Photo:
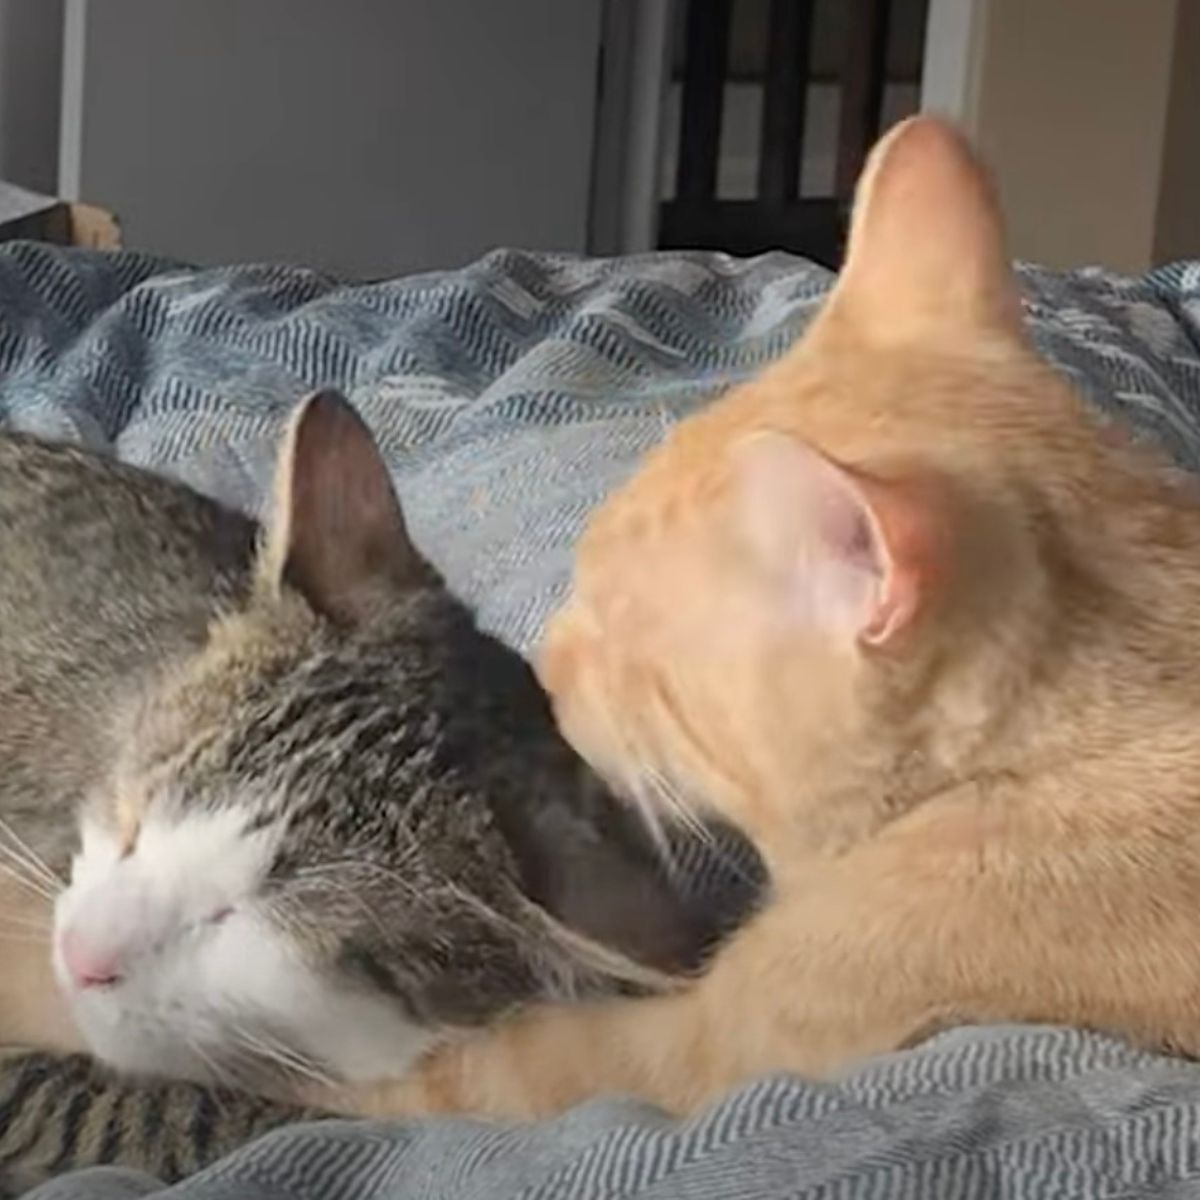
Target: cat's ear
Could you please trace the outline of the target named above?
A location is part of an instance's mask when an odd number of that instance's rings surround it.
[[[913,118],[895,127],[872,151],[857,188],[845,261],[830,308],[847,314],[858,332],[873,341],[951,340],[975,333],[1021,337],[1021,311],[1017,284],[1009,263],[1000,209],[992,181],[960,133],[944,121],[929,116]]]
[[[388,599],[428,578],[428,570],[409,538],[402,511],[385,464],[364,421],[341,395],[328,389],[305,398],[289,422],[278,459],[273,498],[258,565],[258,586],[275,594],[284,582],[297,589],[317,612],[340,623],[354,623],[367,617]]]
[[[883,481],[846,469],[803,441],[782,433],[760,432],[734,445],[736,527],[770,593],[775,613],[785,620],[866,645],[885,646],[904,630],[930,601],[948,559],[950,538],[945,510],[936,498],[934,480]]]

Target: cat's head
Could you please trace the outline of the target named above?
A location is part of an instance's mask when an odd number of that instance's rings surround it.
[[[1120,744],[1136,722],[1153,721],[1180,674],[1172,621],[1194,631],[1200,582],[1196,499],[1145,455],[1103,430],[1027,340],[992,186],[959,134],[939,120],[917,118],[896,128],[874,151],[859,187],[844,270],[825,305],[796,346],[759,376],[678,425],[631,480],[596,511],[578,547],[572,594],[549,626],[538,654],[539,672],[567,738],[624,792],[716,808],[770,850],[782,828],[820,852],[855,842],[928,797],[981,777],[996,781]]]
[[[524,1001],[654,980],[655,972],[686,968],[702,949],[704,916],[675,891],[651,847],[555,731],[543,694],[521,657],[482,633],[412,546],[383,461],[354,410],[330,393],[308,400],[292,423],[281,454],[275,499],[243,604],[216,620],[200,653],[170,669],[121,716],[115,770],[82,812],[82,846],[56,913],[55,964],[77,1022],[95,1053],[124,1069],[254,1082],[267,1066],[360,1079],[398,1074],[441,1030],[480,1022]]]

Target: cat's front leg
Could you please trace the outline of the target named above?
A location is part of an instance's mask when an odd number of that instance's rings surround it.
[[[402,1080],[345,1089],[335,1096],[304,1097],[309,1102],[381,1118],[456,1111],[526,1119],[549,1115],[602,1092],[632,1094],[675,1112],[686,1112],[743,1079],[781,1069],[820,1074],[852,1058],[897,1046],[934,1022],[938,1007],[923,991],[900,999],[895,988],[905,986],[905,975],[862,954],[841,955],[838,948],[844,929],[804,930],[803,923],[838,910],[835,895],[814,906],[810,897],[780,897],[733,938],[704,975],[675,993],[656,997],[537,1007],[432,1051]]]
[[[650,1000],[622,1000],[530,1009],[493,1027],[450,1042],[429,1053],[404,1079],[306,1093],[303,1099],[339,1111],[381,1118],[435,1114],[466,1113],[525,1119],[551,1115],[593,1095],[616,1091],[651,1099],[680,1112],[699,1101],[725,1070],[712,1077],[704,1066],[706,1051],[694,1001],[680,994]]]
[[[814,863],[805,881],[781,892],[720,951],[708,972],[682,991],[661,997],[533,1009],[433,1052],[403,1081],[348,1091],[323,1103],[376,1116],[455,1111],[515,1117],[541,1117],[600,1093],[629,1093],[682,1113],[748,1078],[778,1070],[823,1076],[871,1055],[901,1048],[951,1024],[1027,1022],[1072,1024],[1124,1035],[1146,1046],[1200,1050],[1200,945],[1193,914],[1200,909],[1200,875],[1190,843],[1150,827],[1127,832],[1121,854],[1087,852],[1073,827],[1035,800],[1021,819],[1009,814],[1019,837],[996,831],[969,802],[949,801],[918,811],[878,837],[837,858]]]

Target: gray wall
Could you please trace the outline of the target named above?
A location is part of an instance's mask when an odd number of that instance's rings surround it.
[[[364,277],[461,264],[499,243],[581,251],[585,249],[601,0],[68,0],[63,176],[66,194],[114,209],[129,244],[202,262],[262,259],[294,260]]]
[[[63,7],[62,0],[0,0],[0,178],[51,194],[56,190]]]

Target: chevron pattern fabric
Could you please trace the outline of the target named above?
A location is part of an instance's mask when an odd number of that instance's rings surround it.
[[[372,426],[394,469],[415,536],[488,627],[527,650],[568,575],[571,545],[586,515],[674,421],[782,352],[808,320],[831,282],[825,270],[781,254],[740,261],[716,254],[669,253],[612,261],[498,251],[462,271],[354,287],[297,267],[252,266],[193,271],[135,254],[107,255],[13,242],[0,248],[0,413],[10,426],[106,448],[253,511],[261,503],[284,415],[305,390],[327,384],[342,387]],[[1095,272],[1065,276],[1025,269],[1031,326],[1044,349],[1107,412],[1125,414],[1137,428],[1162,439],[1183,466],[1200,468],[1200,263],[1130,281]]]

